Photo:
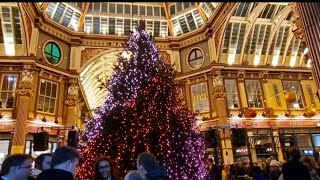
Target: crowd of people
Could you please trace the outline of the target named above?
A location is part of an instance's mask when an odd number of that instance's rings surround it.
[[[271,157],[262,162],[249,164],[245,164],[237,163],[229,165],[215,165],[212,159],[208,159],[206,163],[206,168],[207,172],[205,180],[320,180],[320,167],[313,158],[307,157],[301,157],[301,152],[297,149],[292,149],[290,153],[290,160],[283,164]],[[75,148],[67,146],[61,146],[55,150],[53,154],[48,153],[42,154],[36,158],[33,167],[33,159],[30,155],[22,154],[14,154],[5,158],[1,167],[0,176],[0,180],[74,180],[76,176],[76,170],[81,156]],[[137,169],[129,171],[123,180],[169,180],[166,170],[158,164],[156,157],[152,153],[144,152],[138,155],[137,160]],[[101,156],[96,159],[94,166],[94,176],[91,180],[119,180],[123,179],[117,175],[114,163],[108,156]]]
[[[299,149],[295,148],[290,151],[290,160],[282,164],[276,160],[272,157],[268,158],[264,161],[257,163],[246,164],[238,163],[227,165],[215,165],[212,158],[207,160],[206,167],[207,173],[206,180],[320,180],[320,168],[318,164],[313,158],[307,157],[302,157]]]
[[[75,148],[67,146],[61,146],[56,149],[53,154],[48,153],[42,154],[36,158],[35,163],[33,168],[33,159],[30,155],[24,154],[14,154],[6,157],[2,164],[0,174],[0,180],[74,180],[76,176],[76,169],[80,159],[80,155]],[[158,164],[156,157],[152,153],[144,152],[138,155],[137,160],[137,169],[129,171],[124,178],[124,180],[167,180],[169,179],[165,169]],[[101,156],[96,159],[94,166],[94,176],[92,180],[118,180],[122,179],[116,173],[115,166],[112,160],[109,157]]]

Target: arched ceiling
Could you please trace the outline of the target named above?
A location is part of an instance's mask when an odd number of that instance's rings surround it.
[[[104,90],[99,88],[100,83],[97,78],[104,80],[105,82],[106,78],[111,76],[113,71],[112,69],[114,64],[118,57],[117,58],[117,53],[120,53],[115,51],[116,52],[111,52],[103,55],[90,62],[90,64],[86,66],[86,67],[80,74],[80,78],[84,92],[90,107],[90,109],[93,109],[103,104],[105,98],[108,92]]]
[[[72,30],[84,32],[90,34],[102,34],[125,35],[129,35],[132,29],[137,26],[139,20],[146,20],[146,30],[156,37],[179,36],[199,28],[209,19],[210,19],[219,3],[211,2],[161,2],[153,3],[137,2],[133,3],[127,2],[77,2],[73,3],[57,2],[46,2],[44,3],[36,3],[44,10],[47,17],[67,27]]]
[[[228,23],[224,34],[224,38],[220,50],[220,62],[229,64],[250,65],[259,66],[257,65],[278,66],[303,67],[310,67],[310,60],[305,59],[304,53],[305,45],[301,40],[294,37],[293,31],[295,27],[293,23],[294,18],[294,14],[288,3],[258,3],[242,2],[233,13],[232,17]]]
[[[27,50],[26,46],[26,42],[25,31],[22,30],[25,29],[22,17],[19,10],[18,3],[14,2],[1,2],[0,5],[0,56],[19,56],[24,55]]]

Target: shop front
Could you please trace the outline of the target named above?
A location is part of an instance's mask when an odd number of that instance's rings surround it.
[[[1,165],[6,156],[10,153],[10,149],[12,134],[14,127],[14,122],[10,120],[0,120],[0,165]]]

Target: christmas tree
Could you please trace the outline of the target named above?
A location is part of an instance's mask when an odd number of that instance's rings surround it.
[[[204,179],[205,174],[203,148],[204,145],[202,136],[195,126],[196,119],[194,115],[182,105],[182,100],[178,84],[174,80],[174,69],[162,60],[154,43],[152,37],[145,31],[143,27],[139,27],[132,32],[125,46],[123,51],[113,69],[115,74],[104,84],[108,91],[104,104],[97,110],[97,114],[92,120],[88,121],[82,137],[83,143],[79,148],[82,158],[82,160],[78,167],[77,177],[81,180],[90,180],[93,176],[95,159],[101,155],[105,155],[111,157],[116,163],[117,171],[120,176],[124,177],[128,170],[132,170],[137,168],[136,161],[138,154],[146,151],[152,153],[157,157],[159,164],[165,167],[171,180],[191,180]]]

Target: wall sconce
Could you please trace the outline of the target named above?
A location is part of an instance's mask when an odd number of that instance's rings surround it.
[[[45,115],[42,119],[43,122],[46,122],[47,120],[45,117]]]
[[[267,115],[264,111],[262,114],[263,117],[267,117]]]
[[[286,117],[289,117],[290,115],[287,111],[285,114]]]

